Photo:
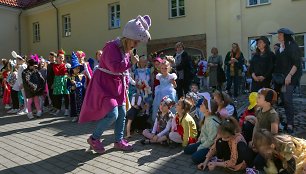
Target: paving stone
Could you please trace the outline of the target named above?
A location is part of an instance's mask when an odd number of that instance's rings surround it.
[[[75,124],[70,122],[68,118],[62,116],[56,117],[52,117],[47,114],[41,119],[27,120],[26,116],[8,115],[4,113],[0,103],[0,167],[0,173],[33,173],[37,174],[62,173],[117,173],[115,174],[124,173],[156,173],[160,174],[167,173],[173,173],[177,174],[184,173],[212,173],[206,171],[198,171],[191,161],[189,155],[183,154],[181,147],[171,149],[157,144],[144,146],[139,142],[143,137],[136,133],[130,141],[134,146],[134,151],[126,153],[121,151],[113,150],[113,144],[114,132],[112,127],[106,131],[102,138],[108,152],[102,155],[89,153],[85,153],[85,150],[88,146],[86,140],[89,136],[95,127],[96,123],[80,124]],[[299,137],[306,137],[306,98],[295,98],[294,102],[296,114],[295,117],[295,129]],[[242,112],[247,105],[247,96],[241,96],[236,104],[239,112]],[[278,107],[277,110],[282,117],[284,117],[284,109]],[[222,174],[222,171],[214,171],[213,173]]]

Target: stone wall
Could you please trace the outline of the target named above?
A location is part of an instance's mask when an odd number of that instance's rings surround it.
[[[202,56],[207,56],[206,39],[206,34],[200,34],[198,35],[194,35],[178,37],[153,40],[151,40],[147,45],[147,53],[150,54],[156,52],[160,52],[164,50],[173,50],[174,53],[174,47],[177,42],[183,42],[185,48],[189,48],[191,49],[198,50],[201,52]]]

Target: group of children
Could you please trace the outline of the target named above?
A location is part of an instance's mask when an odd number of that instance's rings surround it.
[[[44,58],[38,56],[37,54],[23,57],[17,54],[13,50],[12,55],[15,60],[10,60],[5,63],[2,73],[2,85],[4,89],[3,103],[9,114],[27,115],[29,119],[33,119],[34,117],[32,109],[33,107],[33,102],[36,109],[36,116],[41,117],[44,112],[48,112],[53,115],[59,115],[62,107],[62,101],[64,98],[65,104],[65,116],[71,116],[73,122],[76,122],[80,113],[85,94],[86,86],[89,82],[93,74],[91,65],[87,62],[85,62],[85,53],[82,51],[72,52],[71,60],[67,62],[64,50],[59,50],[58,53],[50,52],[49,59],[47,62]]]
[[[227,93],[217,90],[212,93],[200,93],[197,84],[191,84],[191,91],[182,98],[177,99],[176,90],[176,74],[172,67],[174,60],[170,57],[154,59],[152,68],[148,66],[148,60],[144,56],[139,59],[138,66],[133,68],[130,72],[129,81],[130,106],[127,110],[127,138],[132,137],[131,130],[141,129],[144,138],[140,143],[145,144],[157,143],[166,144],[181,144],[184,148],[184,152],[191,155],[192,160],[199,169],[206,169],[213,170],[218,167],[234,171],[246,170],[251,173],[257,170],[266,172],[273,171],[277,173],[301,173],[303,168],[305,174],[305,148],[306,144],[303,140],[289,136],[279,135],[279,117],[273,106],[277,100],[277,94],[273,89],[264,88],[257,92],[250,93],[249,100],[250,105],[242,115],[238,116],[235,106]],[[60,114],[63,97],[65,101],[65,115],[69,115],[70,106],[70,116],[73,117],[73,121],[77,121],[82,105],[87,85],[93,76],[93,68],[85,59],[86,55],[83,51],[72,52],[71,61],[65,61],[65,51],[59,49],[58,53],[51,52],[47,61],[37,55],[32,55],[28,58],[19,56],[15,52],[11,53],[15,59],[7,62],[2,73],[2,83],[4,90],[3,103],[8,110],[12,102],[12,109],[7,113],[27,114],[30,119],[34,118],[32,108],[34,103],[37,117],[41,117],[48,109],[51,114],[56,115]],[[25,105],[23,109],[19,109],[21,105]],[[151,128],[149,123],[154,123]],[[298,158],[295,156],[300,153]]]
[[[160,83],[154,87],[152,113],[153,126],[142,131],[144,138],[140,141],[143,145],[155,143],[166,144],[181,144],[184,148],[184,152],[191,155],[192,161],[197,164],[199,169],[206,169],[213,170],[220,167],[232,171],[246,171],[249,173],[255,173],[259,170],[270,174],[272,170],[276,173],[301,173],[304,167],[304,174],[306,169],[305,152],[305,148],[306,144],[305,140],[300,139],[287,135],[278,135],[280,122],[278,114],[273,107],[277,100],[277,95],[275,91],[266,87],[256,92],[250,92],[248,108],[239,116],[233,103],[230,97],[227,93],[217,90],[212,93],[199,93],[197,83],[191,86],[191,91],[182,98],[177,101],[175,89],[176,85],[175,81],[176,77],[175,73],[171,69],[171,61],[155,59],[155,66],[159,73],[151,75],[153,82],[156,78]],[[150,102],[141,103],[142,93],[136,90],[136,94],[132,96],[132,109],[128,110],[127,117],[128,121],[127,128],[127,136],[131,137],[131,122],[143,116],[144,112],[141,108],[147,109]],[[143,119],[139,125],[146,123],[146,119]],[[138,113],[133,112],[133,107],[138,109]],[[300,152],[299,156],[296,155],[298,150]],[[147,84],[151,84],[149,80]]]

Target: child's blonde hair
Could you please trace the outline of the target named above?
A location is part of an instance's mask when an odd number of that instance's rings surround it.
[[[168,67],[168,72],[170,72],[171,68],[170,62],[166,60],[163,60],[160,65],[161,66],[165,65],[166,66]]]
[[[282,159],[283,167],[286,168],[288,167],[286,162],[292,158],[294,157],[295,161],[296,167],[295,173],[298,174],[302,173],[303,169],[306,164],[306,140],[295,137],[288,135],[274,135],[269,131],[265,129],[262,129],[256,132],[255,132],[253,141],[254,145],[257,149],[261,146],[266,145],[270,145],[274,144],[275,146],[275,150],[278,154],[282,156]]]
[[[139,58],[139,62],[137,63],[138,67],[140,67],[140,63],[139,65],[140,61],[146,61],[146,67],[148,64],[148,60],[146,56],[140,56]]]

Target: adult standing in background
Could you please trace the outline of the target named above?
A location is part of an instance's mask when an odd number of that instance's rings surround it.
[[[193,65],[192,67],[192,62],[189,57],[189,56],[185,50],[184,51],[184,46],[182,42],[179,42],[175,44],[175,46],[176,52],[174,56],[175,60],[175,70],[176,68],[178,78],[177,79],[177,86],[176,90],[177,92],[178,98],[180,98],[189,92],[189,89],[192,82],[192,78],[193,76],[192,71]]]
[[[293,97],[293,93],[294,87],[298,85],[300,78],[302,74],[302,65],[301,58],[302,56],[299,48],[292,36],[294,33],[290,30],[286,28],[280,28],[278,31],[278,39],[280,43],[280,48],[279,53],[276,54],[276,58],[275,65],[274,74],[278,74],[279,77],[283,76],[282,82],[282,86],[281,93],[284,104],[284,106],[287,122],[287,131],[289,134],[293,133],[294,115]]]
[[[211,54],[213,54],[208,58],[209,74],[209,86],[216,89],[221,89],[221,85],[223,85],[218,82],[218,75],[217,77],[218,71],[218,67],[219,65],[222,69],[223,62],[222,57],[221,55],[218,55],[218,49],[215,47],[214,46],[211,50]]]
[[[234,83],[234,98],[237,98],[240,84],[240,79],[242,75],[242,70],[244,62],[244,57],[242,53],[238,44],[233,42],[231,51],[228,52],[225,58],[225,59],[224,63],[226,67],[227,83],[227,87],[226,89],[230,96],[232,94],[231,91],[232,83]]]
[[[89,58],[88,61],[92,70],[94,71],[98,68],[99,64],[99,60],[102,54],[102,50],[97,50],[95,56],[95,58]]]
[[[272,77],[273,65],[273,61],[275,58],[275,54],[271,51],[270,46],[270,42],[267,37],[263,36],[259,37],[261,38],[256,39],[257,43],[256,53],[254,55],[251,60],[250,65],[250,72],[252,79],[251,92],[258,92],[259,89],[264,88],[270,88],[270,85]]]

